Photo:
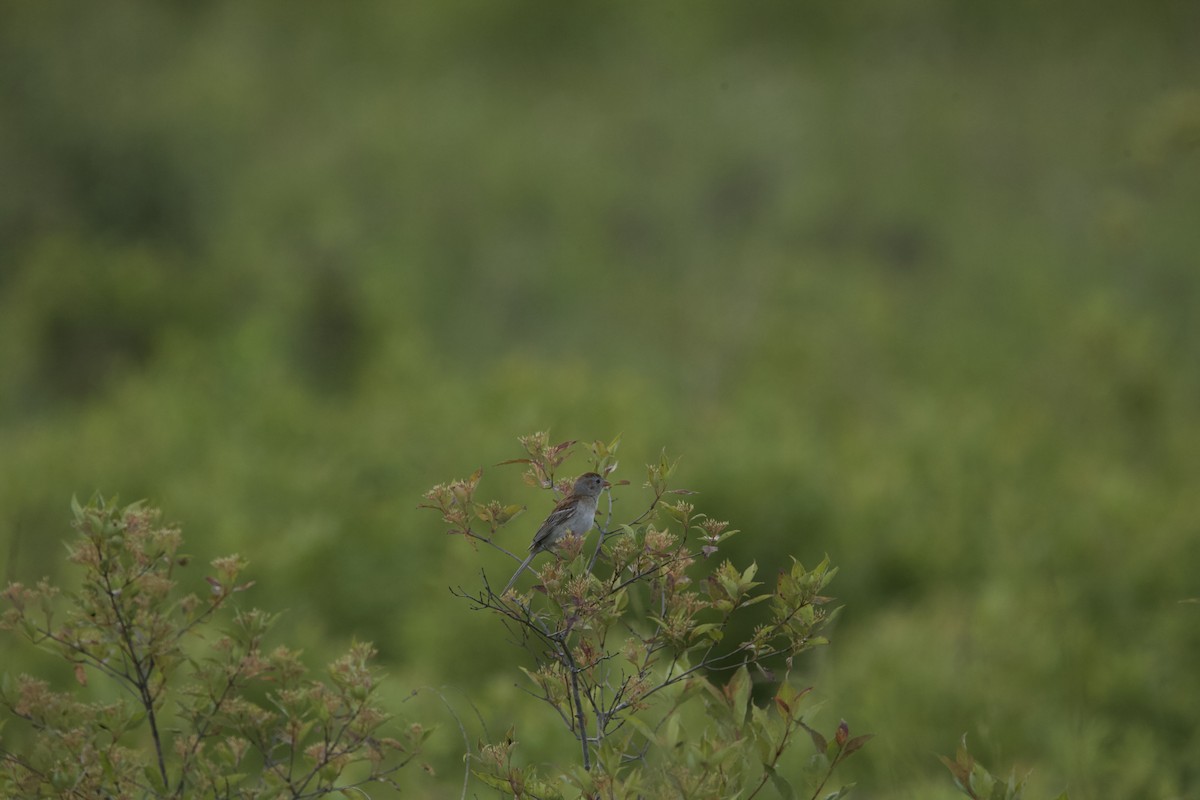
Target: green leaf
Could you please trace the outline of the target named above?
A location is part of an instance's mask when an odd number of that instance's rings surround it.
[[[674,472],[678,465],[680,459],[676,458],[673,462],[668,457],[665,448],[661,451],[660,462],[660,472],[664,478],[670,477]]]
[[[662,746],[658,736],[653,729],[643,720],[637,714],[624,717],[624,721],[632,727],[645,738],[646,741],[651,743],[658,747]]]
[[[488,773],[476,770],[472,770],[472,774],[483,783],[490,787],[509,794],[512,794],[512,787],[509,781],[505,778]]]
[[[803,725],[809,734],[818,753],[825,754],[828,747],[828,744],[824,736],[815,729],[810,727],[807,725]]]
[[[152,765],[148,765],[144,768],[143,773],[147,780],[154,789],[159,792],[166,792],[166,786],[162,776],[156,768]]]
[[[976,762],[970,773],[968,781],[968,785],[974,794],[978,796],[991,797],[996,782],[992,775],[980,764]]]
[[[784,800],[793,800],[796,796],[794,789],[787,780],[780,776],[775,768],[765,763],[763,766],[767,773],[773,786],[774,786]]]
[[[774,734],[773,730],[780,727],[777,719],[768,718],[766,709],[751,705],[751,720],[747,727],[750,740],[757,749],[759,759],[764,765],[775,761],[776,740],[782,738]]]
[[[744,664],[734,674],[726,688],[726,693],[730,700],[730,704],[734,714],[734,719],[739,723],[744,718],[751,694],[751,679],[747,668]]]
[[[680,720],[678,715],[672,715],[667,722],[662,742],[668,752],[674,750],[680,739]]]
[[[535,776],[531,776],[526,779],[525,790],[525,796],[534,797],[544,800],[561,800],[564,796],[560,790],[557,782],[552,782]]]

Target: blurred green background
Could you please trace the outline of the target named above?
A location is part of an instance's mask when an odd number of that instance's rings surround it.
[[[280,634],[321,664],[357,636],[379,644],[397,710],[443,727],[431,746],[436,778],[409,769],[410,796],[458,796],[462,745],[455,724],[431,697],[398,704],[413,687],[439,685],[480,736],[467,696],[495,734],[515,720],[528,759],[572,758],[554,716],[514,689],[522,657],[493,622],[446,591],[511,565],[443,536],[436,515],[415,509],[426,487],[486,466],[482,493],[532,505],[506,534],[522,549],[547,499],[521,485],[518,468],[489,466],[519,454],[515,436],[548,427],[558,439],[625,437],[619,474],[637,483],[661,447],[684,456],[678,475],[707,513],[734,521],[733,557],[772,570],[792,553],[810,565],[827,553],[842,570],[833,587],[846,608],[827,651],[802,666],[825,704],[817,723],[877,734],[841,775],[869,799],[955,796],[935,753],[950,753],[963,731],[989,766],[1032,771],[1030,796],[1200,798],[1200,605],[1200,510],[1200,4],[871,1],[860,3],[139,3],[3,3],[0,8],[0,550],[4,579],[71,578],[63,560],[71,494],[147,498],[178,523],[198,557],[237,551],[251,559],[252,603],[286,612]],[[3,642],[7,671],[44,664]]]

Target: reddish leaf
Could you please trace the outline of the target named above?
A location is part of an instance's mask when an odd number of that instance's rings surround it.
[[[842,757],[845,758],[862,747],[868,741],[873,738],[873,734],[864,734],[850,739],[846,742],[842,752]]]

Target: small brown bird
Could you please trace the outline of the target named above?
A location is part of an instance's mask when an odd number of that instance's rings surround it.
[[[599,496],[603,490],[612,485],[598,473],[590,472],[578,477],[574,483],[572,492],[558,503],[538,529],[529,547],[529,554],[514,574],[501,594],[506,593],[532,561],[536,555],[551,548],[569,534],[580,536],[586,535],[593,525]]]

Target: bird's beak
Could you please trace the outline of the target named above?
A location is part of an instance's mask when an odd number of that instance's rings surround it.
[[[613,484],[607,480],[603,480],[602,487],[608,489],[606,488],[611,488]]]

